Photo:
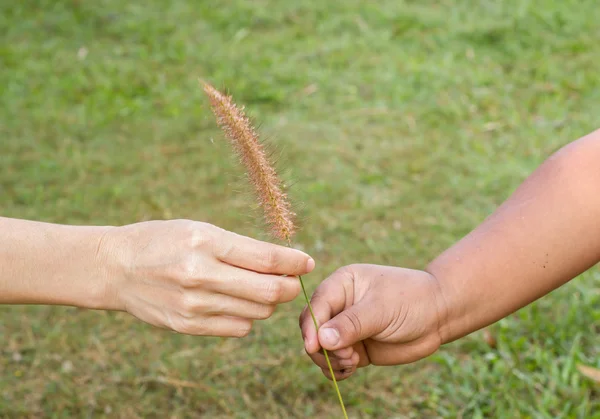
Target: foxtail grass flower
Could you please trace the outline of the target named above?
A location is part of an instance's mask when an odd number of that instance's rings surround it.
[[[244,166],[249,180],[253,186],[261,206],[264,210],[265,218],[274,236],[289,243],[296,229],[294,222],[295,215],[291,210],[290,204],[275,170],[268,160],[263,144],[259,141],[259,137],[242,108],[237,107],[233,102],[231,97],[223,94],[208,83],[203,82],[203,88],[209,99],[218,124],[222,129],[231,143],[235,152]]]

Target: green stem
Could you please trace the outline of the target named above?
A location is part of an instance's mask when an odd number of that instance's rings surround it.
[[[327,350],[324,348],[322,348],[333,382],[343,413],[345,419],[348,419],[348,417],[342,397],[335,376],[328,354]],[[318,332],[318,324],[315,316],[303,281],[300,275],[299,278],[304,296],[311,316],[315,327],[316,332]]]

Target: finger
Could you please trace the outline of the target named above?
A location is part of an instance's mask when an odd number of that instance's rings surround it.
[[[373,365],[385,366],[406,364],[415,362],[436,352],[440,345],[439,339],[429,337],[424,339],[418,339],[407,343],[397,344],[374,341],[369,341],[368,344],[370,356],[370,360]]]
[[[185,311],[188,317],[196,315],[223,315],[243,318],[255,320],[261,320],[269,318],[274,312],[277,307],[274,305],[262,304],[222,294],[189,293],[186,298]]]
[[[340,269],[320,284],[311,298],[312,309],[318,324],[321,325],[327,322],[334,316],[352,304],[354,298],[353,285],[353,280],[351,272],[346,269]],[[319,350],[321,346],[315,328],[312,318],[306,309],[301,318],[301,327],[305,342],[305,347],[308,353],[313,353]]]
[[[329,358],[331,365],[334,370],[343,370],[341,369],[356,367],[358,364],[358,354],[354,357],[349,358],[345,359],[338,358],[329,354]],[[328,367],[327,360],[323,354],[318,352],[309,356],[312,357],[311,358],[314,363],[321,368],[327,369]]]
[[[203,285],[210,290],[219,293],[263,304],[273,305],[291,301],[299,295],[301,288],[298,277],[285,277],[273,275],[261,274],[224,264],[222,264],[219,274],[212,278],[204,278]]]
[[[364,342],[359,342],[353,346],[355,353],[351,356],[353,357],[353,361],[357,366],[359,368],[365,367],[371,364],[371,361],[366,348]],[[366,342],[371,342],[370,340]]]
[[[315,268],[315,263],[313,259],[305,253],[298,250],[261,241],[257,240],[224,230],[221,237],[217,240],[214,249],[214,255],[221,261],[231,265],[261,273],[277,274],[294,276],[301,275],[311,272]]]
[[[342,381],[350,377],[356,370],[356,368],[346,368],[338,371],[334,371],[335,375],[336,381]],[[322,374],[330,380],[332,380],[332,377],[330,372],[329,369],[322,369]]]
[[[317,352],[321,348],[318,345],[318,341],[314,325],[308,306],[305,306],[301,313],[299,317],[299,326],[301,330],[303,340],[306,352],[309,354]]]
[[[332,355],[338,358],[343,359],[347,359],[351,358],[351,357],[354,352],[354,351],[353,347],[346,347],[332,352]]]
[[[373,310],[374,303],[365,298],[357,304],[350,307],[342,312],[326,323],[319,329],[318,336],[321,346],[331,351],[347,347],[382,332],[383,327],[382,323],[377,316],[377,310]]]
[[[173,330],[179,333],[198,336],[238,337],[243,337],[248,335],[252,327],[252,321],[245,319],[235,317],[223,316],[211,316],[207,317],[202,317],[180,318],[174,326],[173,324]]]

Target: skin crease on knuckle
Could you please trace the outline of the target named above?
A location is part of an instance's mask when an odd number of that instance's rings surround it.
[[[259,320],[265,320],[271,317],[275,311],[276,306],[272,305],[266,305],[268,306],[261,307],[257,316],[258,321]]]
[[[241,338],[244,337],[248,336],[251,331],[252,327],[252,322],[247,322],[247,324],[238,329],[234,336]]]
[[[226,232],[225,230],[207,223],[195,221],[189,221],[185,230],[186,232],[184,240],[188,244],[187,248],[193,252],[195,252],[199,249],[206,248],[212,250],[212,246],[216,243],[226,242],[227,240],[220,239]]]
[[[346,326],[343,328],[347,329],[339,332],[343,335],[348,334],[360,334],[362,330],[362,322],[358,314],[353,311],[348,312],[343,312],[343,316],[349,321],[347,323],[351,325],[351,327]]]
[[[213,301],[215,296],[208,293],[184,290],[181,294],[179,311],[183,317],[190,318],[196,317],[200,314],[214,314],[218,311],[217,307]]]
[[[270,281],[264,296],[265,300],[268,304],[277,304],[280,300],[282,296],[283,292],[283,285],[278,279]]]
[[[274,247],[270,247],[263,255],[262,264],[266,272],[274,272],[279,266],[279,255],[277,251]]]
[[[195,335],[199,336],[208,334],[208,330],[206,326],[206,320],[204,319],[201,320],[196,317],[192,318],[187,318],[181,317],[176,321],[173,329],[177,332],[181,334],[191,335]]]
[[[176,280],[183,288],[190,289],[195,289],[199,288],[206,289],[214,289],[219,283],[230,279],[226,274],[225,265],[217,260],[213,257],[205,252],[199,251],[192,251],[183,256],[179,266],[175,271]]]
[[[347,307],[358,302],[354,301],[356,294],[355,285],[356,287],[355,277],[360,277],[361,273],[361,269],[362,265],[358,264],[351,265],[345,266],[337,270],[332,278],[334,278],[341,283],[336,286],[343,291]]]
[[[290,301],[294,299],[300,294],[302,289],[301,286],[300,281],[298,277],[286,277],[291,281],[293,281],[289,285],[292,291]]]
[[[193,299],[190,294],[184,291],[181,294],[179,303],[177,309],[178,314],[183,318],[190,319],[197,315],[196,307],[196,303]]]
[[[241,238],[237,234],[230,232],[226,230],[222,230],[217,232],[214,239],[213,238],[211,247],[212,251],[212,254],[216,256],[219,260],[225,260],[235,252],[238,246],[237,241]]]

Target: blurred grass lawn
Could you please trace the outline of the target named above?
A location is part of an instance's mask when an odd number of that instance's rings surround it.
[[[550,152],[598,127],[600,95],[598,3],[594,0],[550,0],[302,1],[18,0],[0,4],[0,168],[0,206],[2,215],[62,223],[121,224],[157,218],[188,218],[204,220],[254,237],[266,237],[248,208],[252,203],[229,149],[216,127],[197,81],[200,76],[229,91],[250,111],[274,146],[285,178],[295,184],[290,193],[300,205],[303,227],[296,241],[318,261],[317,272],[306,277],[311,289],[337,267],[358,261],[420,267],[483,220]],[[0,310],[0,417],[340,417],[332,388],[305,356],[296,323],[303,302],[300,298],[257,327],[248,339],[238,340],[187,337],[153,329],[124,314],[44,307],[5,307]],[[471,417],[590,418],[600,411],[599,389],[577,372],[577,363],[600,367],[600,276],[596,268],[559,291],[493,326],[499,349],[489,349],[479,333],[443,348],[438,354],[414,365],[364,370],[341,386],[352,417]]]

